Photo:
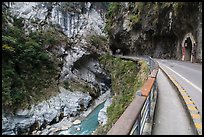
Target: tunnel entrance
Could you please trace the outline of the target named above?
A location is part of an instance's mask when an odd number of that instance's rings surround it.
[[[184,45],[185,49],[185,56],[184,60],[187,61],[191,61],[192,45],[192,42],[189,36],[185,41]]]
[[[113,55],[128,55],[129,53],[129,49],[123,48],[119,48],[113,47],[111,50]]]
[[[193,33],[187,33],[184,37],[184,38],[182,42],[182,61],[189,61],[193,63],[194,62],[196,62],[196,50],[197,48],[195,40],[192,34]]]

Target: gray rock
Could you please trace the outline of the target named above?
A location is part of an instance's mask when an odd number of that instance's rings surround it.
[[[2,118],[2,132],[7,131],[13,130],[15,128],[15,124],[14,123],[10,117],[9,118],[3,117]]]
[[[99,124],[104,125],[107,123],[107,110],[108,106],[110,106],[112,102],[113,101],[109,98],[108,98],[105,103],[104,105],[104,109],[103,107],[99,112],[98,117]]]
[[[83,99],[83,105],[85,109],[87,109],[89,104],[91,103],[89,102],[93,99],[91,98],[93,97],[89,96],[86,95]]]
[[[43,132],[39,131],[38,131],[34,134],[39,135]]]
[[[24,119],[22,120],[17,122],[15,126],[18,128],[16,129],[20,129],[23,133],[25,131],[29,131],[29,127],[35,123],[35,119],[31,118],[26,118],[28,119]]]
[[[49,131],[50,132],[47,128],[43,130],[42,131],[40,134],[41,135],[48,135]]]
[[[33,116],[33,107],[32,105],[32,109],[28,110],[29,109],[18,110],[16,114],[17,116],[22,117],[28,118]]]
[[[60,91],[61,91],[63,96],[61,96],[62,101],[62,105],[63,103],[65,107],[64,108],[64,115],[67,116],[73,114],[71,115],[75,116],[80,113],[79,112],[81,109],[81,105],[82,105],[86,108],[87,108],[92,98],[91,97],[91,96],[85,93],[79,92],[80,91],[75,92],[71,92],[67,90],[62,87],[60,87]],[[68,93],[69,95],[69,97],[65,95],[63,94]]]
[[[62,131],[64,128],[68,128],[72,126],[74,124],[69,120],[71,119],[67,119],[66,117],[64,118],[58,123],[51,125],[51,127],[56,128],[61,128]]]
[[[73,40],[75,43],[70,50],[66,50],[60,47],[58,50],[54,50],[57,54],[62,55],[66,53],[65,58],[64,56],[65,62],[62,67],[61,78],[62,80],[67,79],[80,79],[85,81],[94,87],[99,87],[101,92],[104,87],[103,83],[100,87],[101,80],[99,83],[95,78],[100,75],[101,79],[106,77],[105,71],[101,68],[99,63],[95,60],[89,60],[80,70],[76,69],[75,68],[73,72],[73,66],[75,62],[81,59],[85,56],[91,54],[83,48],[88,43],[85,38],[80,36],[87,36],[87,34],[103,34],[102,30],[105,26],[103,18],[95,9],[90,7],[92,7],[90,2],[85,4],[85,8],[87,8],[87,13],[80,15],[78,20],[78,15],[73,14],[72,18],[69,13],[65,14],[66,16],[67,23],[59,22],[56,18],[65,18],[64,14],[61,14],[56,5],[53,5],[50,21],[49,18],[47,22],[51,21],[54,24],[58,24],[64,29],[62,29],[69,38],[73,36]],[[60,87],[60,91],[59,95],[58,95],[31,107],[31,109],[18,110],[16,114],[13,118],[7,117],[2,118],[2,132],[9,133],[14,129],[18,129],[23,132],[27,132],[32,125],[38,120],[40,126],[45,122],[43,121],[51,122],[53,119],[58,117],[61,112],[64,112],[64,116],[74,116],[79,115],[82,108],[86,110],[88,107],[92,98],[89,94],[83,93],[79,91],[77,92],[71,92]],[[32,2],[32,3],[23,2],[17,3],[15,1],[11,7],[11,14],[28,19],[31,17],[35,20],[39,19],[38,23],[44,21],[46,15],[48,14],[46,6],[42,6],[41,3]],[[32,24],[26,19],[26,25],[33,30],[36,30],[40,26]],[[68,24],[71,18],[75,20],[75,22],[80,22],[72,25],[69,24],[66,30],[64,24]],[[76,37],[80,38],[82,39],[75,39],[76,34],[80,35]],[[47,134],[46,130],[43,134]],[[102,93],[106,92],[104,89]],[[67,31],[70,30],[70,32]]]
[[[65,107],[64,110],[64,116],[70,116],[71,112],[71,109],[67,107]]]
[[[76,125],[81,123],[81,121],[77,119],[77,120],[74,121],[73,124]]]
[[[44,114],[44,118],[49,124],[52,120],[53,122],[53,119],[57,117],[58,113],[58,111],[54,109],[50,110],[48,108],[48,111]]]
[[[2,132],[2,135],[16,135],[12,130],[10,131]]]

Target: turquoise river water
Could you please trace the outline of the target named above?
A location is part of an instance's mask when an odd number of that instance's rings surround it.
[[[98,126],[99,125],[98,120],[98,114],[100,110],[104,107],[104,102],[102,103],[95,108],[83,121],[80,122],[82,123],[75,125],[71,126],[68,130],[63,132],[64,136],[65,134],[78,135],[90,135]],[[78,130],[77,132],[77,128],[80,128],[79,132]]]

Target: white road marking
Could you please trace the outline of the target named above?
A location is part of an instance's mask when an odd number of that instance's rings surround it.
[[[191,82],[181,75],[167,66],[163,64],[164,66],[168,68],[168,69],[172,71],[176,74],[183,79],[188,83],[194,87],[195,88],[202,93],[202,89],[201,89],[197,86]]]

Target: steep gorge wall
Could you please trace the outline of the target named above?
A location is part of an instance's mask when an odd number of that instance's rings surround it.
[[[115,53],[117,49],[122,49],[123,54],[142,55],[149,55],[153,57],[164,58],[170,58],[177,59],[181,60],[182,56],[182,42],[185,38],[185,34],[191,33],[195,41],[197,47],[196,50],[196,59],[199,63],[202,59],[202,38],[201,40],[202,32],[201,22],[202,8],[202,4],[197,2],[121,2],[119,3],[112,3],[106,16],[107,20],[105,29],[107,30],[110,38],[110,49]],[[193,40],[191,39],[191,40],[193,44]]]
[[[99,55],[105,52],[100,44],[96,45],[99,41],[103,43],[97,36],[103,35],[105,9],[103,4],[86,2],[85,3],[75,2],[65,2],[67,3],[59,2],[16,2],[8,3],[4,2],[7,6],[9,12],[18,19],[20,19],[23,23],[22,32],[31,33],[37,32],[36,36],[44,35],[44,32],[48,32],[49,34],[46,40],[51,38],[59,40],[58,42],[45,45],[39,45],[50,55],[49,58],[56,57],[60,60],[57,69],[60,74],[56,79],[55,77],[57,89],[48,89],[47,92],[55,92],[56,94],[50,97],[45,97],[45,101],[40,101],[35,104],[29,104],[31,108],[21,109],[20,108],[14,113],[9,110],[2,109],[2,134],[32,134],[33,131],[40,131],[47,126],[49,126],[58,122],[64,118],[74,117],[78,116],[89,108],[99,96],[107,92],[110,92],[110,78],[101,67],[97,59]],[[10,18],[5,15],[5,19],[8,19],[9,27],[15,27],[14,18]],[[61,40],[61,35],[69,37],[64,41]],[[41,91],[37,91],[37,96],[42,96]],[[16,47],[20,47],[20,43],[16,43],[14,48]],[[19,100],[20,103],[26,100]],[[40,43],[40,39],[35,40]],[[63,127],[59,123],[58,127]],[[43,131],[42,134],[48,134]],[[55,31],[60,32],[55,34]],[[33,92],[30,90],[26,92]],[[101,46],[98,48],[95,46]]]
[[[48,24],[50,25],[54,25],[58,26],[61,31],[65,33],[68,37],[74,37],[77,35],[98,34],[103,34],[102,30],[105,24],[104,23],[104,16],[107,9],[106,3],[92,2],[9,2],[7,3],[5,2],[10,9],[11,13],[19,18],[21,17],[27,19],[27,28],[34,30],[38,29],[40,25]]]
[[[40,2],[6,2],[3,4],[7,5],[7,6],[12,15],[18,18],[23,18],[25,32],[45,30],[49,31],[51,27],[57,28],[60,32],[64,34],[69,38],[69,42],[62,42],[55,46],[45,46],[46,49],[56,55],[61,61],[60,68],[60,72],[59,81],[62,82],[68,80],[72,80],[77,81],[81,83],[86,83],[92,87],[96,87],[96,90],[102,90],[101,82],[101,77],[96,80],[95,75],[106,75],[102,74],[103,70],[101,70],[97,60],[94,60],[97,56],[105,51],[101,48],[106,46],[98,44],[100,40],[97,36],[106,35],[102,32],[105,25],[104,20],[104,16],[106,12],[107,8],[107,3],[103,2]],[[78,61],[82,60],[87,56],[91,57],[87,59],[87,64],[84,64],[84,66],[80,66],[84,69],[75,68],[74,64]],[[99,48],[94,47],[97,43],[100,47]],[[95,67],[90,68],[90,64]],[[95,54],[96,56],[91,56]],[[92,43],[95,42],[95,44]]]

